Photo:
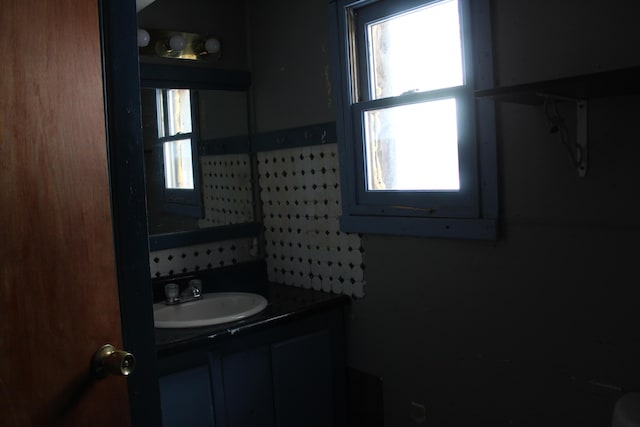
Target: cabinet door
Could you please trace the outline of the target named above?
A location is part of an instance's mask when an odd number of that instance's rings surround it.
[[[210,364],[202,364],[162,376],[159,381],[160,385],[161,402],[163,427],[215,427],[213,399],[210,368]]]
[[[222,357],[222,364],[226,418],[226,427],[274,427],[273,398],[269,346],[264,346]]]
[[[277,427],[333,427],[334,411],[332,393],[332,371],[329,333],[325,331],[295,338],[272,345],[272,359],[274,402]]]

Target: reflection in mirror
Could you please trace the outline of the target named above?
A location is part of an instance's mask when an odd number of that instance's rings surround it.
[[[143,88],[141,92],[148,218],[150,235],[200,230],[204,228],[254,222],[248,128],[247,95],[245,91]]]
[[[157,141],[162,144],[164,167],[164,188],[168,190],[194,190],[194,175],[192,143],[192,122],[190,89],[156,89]]]

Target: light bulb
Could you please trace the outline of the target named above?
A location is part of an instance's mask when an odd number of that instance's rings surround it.
[[[205,50],[209,53],[210,53],[214,54],[219,52],[221,47],[220,44],[219,40],[214,38],[210,38],[205,41]]]
[[[185,38],[181,35],[177,34],[179,35],[174,35],[170,37],[169,42],[169,46],[171,50],[179,51],[183,50],[186,46],[186,42]]]
[[[150,36],[149,34],[146,30],[142,29],[138,29],[137,32],[137,43],[138,47],[145,47],[149,45],[150,40]]]

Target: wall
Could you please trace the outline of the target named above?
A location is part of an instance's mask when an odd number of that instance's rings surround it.
[[[328,21],[327,3],[321,0],[301,1],[247,0],[248,25],[250,34],[249,40],[255,109],[255,117],[254,132],[259,133],[331,121],[335,121],[335,112],[332,104],[328,37],[327,33]]]
[[[590,102],[589,127],[590,160],[588,177],[580,179],[555,136],[551,134],[540,108],[506,104],[497,106],[501,216],[501,237],[495,242],[364,236],[366,296],[353,302],[348,317],[348,358],[351,366],[382,378],[384,393],[385,426],[418,426],[414,403],[425,406],[427,426],[607,426],[618,388],[640,388],[640,340],[635,332],[640,321],[635,261],[640,233],[637,223],[639,207],[634,158],[639,155],[639,109],[635,97]],[[640,8],[636,1],[579,1],[533,2],[522,0],[493,1],[496,83],[512,84],[639,64],[634,48],[640,40],[635,20]],[[249,5],[257,132],[335,120],[330,94],[326,0],[251,0]]]
[[[247,69],[246,30],[244,19],[245,15],[244,2],[234,0],[158,0],[138,13],[138,27],[150,30],[169,30],[195,33],[219,38],[221,45],[221,58],[213,63],[215,68]],[[143,58],[149,62],[174,62],[170,60],[161,61],[150,58]],[[180,61],[185,65],[200,65],[197,63],[189,64],[189,61]]]

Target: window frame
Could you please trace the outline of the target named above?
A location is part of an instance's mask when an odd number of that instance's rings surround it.
[[[167,91],[175,89],[189,90],[191,113],[191,132],[161,137],[157,128],[154,143],[154,151],[159,158],[157,162],[162,165],[163,173],[162,205],[164,212],[196,218],[204,218],[204,204],[202,198],[199,147],[199,112],[198,91],[190,88],[156,88],[156,91],[162,91],[164,114],[162,119],[166,130],[168,128]],[[165,178],[165,168],[163,143],[188,138],[191,142],[191,159],[193,174],[193,189],[167,188]],[[159,112],[156,106],[155,112],[156,118]]]
[[[493,87],[493,79],[489,0],[458,0],[459,4],[464,81],[462,86],[405,94],[393,97],[370,100],[368,82],[365,27],[368,22],[440,1],[436,0],[336,0],[330,2],[331,26],[330,31],[333,56],[333,76],[336,89],[335,94],[342,194],[341,229],[347,232],[481,239],[496,239],[498,211],[494,101],[474,98],[474,91]],[[451,97],[455,97],[458,114],[458,149],[461,191],[366,191],[365,152],[363,111]]]

